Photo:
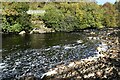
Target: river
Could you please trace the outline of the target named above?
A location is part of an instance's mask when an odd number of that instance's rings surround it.
[[[102,39],[101,41],[101,37],[106,37],[104,38],[110,37],[119,36],[118,33],[105,30],[100,31],[98,30],[83,30],[85,31],[78,32],[74,32],[66,33],[64,32],[40,34],[27,34],[23,35],[7,34],[3,34],[2,37],[2,63],[0,63],[0,65],[2,72],[0,75],[1,77],[2,75],[1,79],[10,80],[14,80],[12,79],[18,80],[22,77],[26,75],[33,75],[39,78],[41,77],[43,73],[47,72],[49,69],[53,68],[59,64],[62,64],[67,65],[70,61],[77,60],[81,60],[81,59],[96,55],[97,53],[98,55],[97,48],[103,41]],[[110,47],[108,46],[104,48],[107,50]],[[104,36],[105,35],[107,36]]]

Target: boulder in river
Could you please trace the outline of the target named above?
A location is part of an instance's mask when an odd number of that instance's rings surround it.
[[[83,40],[77,40],[78,45],[79,44],[83,43]]]

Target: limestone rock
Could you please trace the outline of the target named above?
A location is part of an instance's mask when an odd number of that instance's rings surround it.
[[[22,35],[26,33],[25,31],[22,31],[18,34]]]

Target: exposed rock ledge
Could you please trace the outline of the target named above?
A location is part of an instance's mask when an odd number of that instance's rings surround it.
[[[18,34],[22,35],[26,33],[25,31],[22,31]]]
[[[30,33],[30,34],[37,33],[46,33],[55,32],[52,28],[48,28],[44,27],[45,28],[34,28]]]

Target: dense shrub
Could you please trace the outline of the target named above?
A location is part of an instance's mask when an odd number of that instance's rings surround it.
[[[26,32],[30,30],[31,28],[31,23],[29,19],[30,19],[30,17],[26,12],[29,8],[29,4],[28,3],[16,2],[10,2],[12,3],[8,2],[4,2],[6,3],[3,3],[3,7],[1,8],[3,8],[2,19],[3,24],[2,29],[4,32],[20,32],[21,30],[25,30]]]
[[[104,18],[103,25],[105,25],[107,27],[117,27],[117,20],[118,12],[116,10],[114,5],[110,3],[106,3],[102,6],[104,10]]]

